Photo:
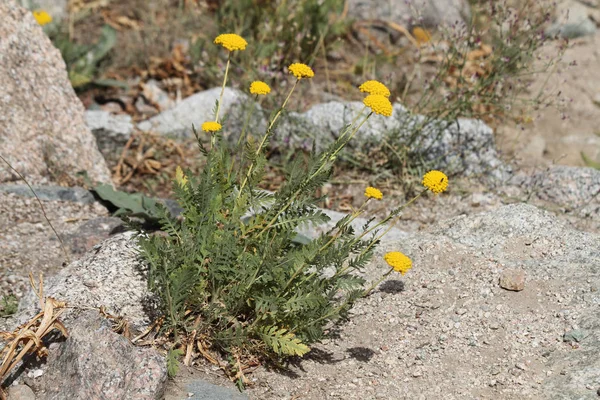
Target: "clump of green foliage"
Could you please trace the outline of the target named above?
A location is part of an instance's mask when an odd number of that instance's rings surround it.
[[[314,195],[331,176],[333,166],[341,151],[374,112],[391,115],[392,107],[387,98],[382,95],[365,97],[365,107],[328,148],[319,153],[313,151],[307,163],[298,160],[287,166],[285,182],[276,193],[268,193],[257,188],[265,178],[266,150],[278,119],[299,82],[313,76],[313,71],[305,64],[293,64],[288,68],[297,78],[281,107],[271,116],[268,128],[257,141],[251,133],[242,132],[235,148],[227,146],[220,132],[218,101],[215,120],[201,126],[210,135],[210,147],[206,148],[197,133],[198,145],[206,164],[198,177],[178,169],[174,187],[175,195],[183,211],[180,219],[175,219],[158,205],[163,235],[140,233],[139,240],[142,254],[149,264],[149,286],[159,299],[165,319],[163,329],[174,334],[173,349],[186,344],[190,337],[202,337],[207,346],[231,354],[257,354],[272,358],[304,355],[310,350],[309,346],[325,337],[328,328],[347,317],[348,310],[356,300],[369,292],[360,273],[371,259],[382,234],[380,228],[397,217],[401,207],[392,211],[387,218],[374,225],[369,221],[358,234],[351,223],[364,211],[363,206],[311,241],[298,236],[298,231],[305,227],[322,225],[331,219],[316,206],[320,199]],[[245,48],[245,41],[237,35],[222,35],[218,38],[230,52],[226,72],[233,52]],[[261,81],[251,92],[257,96],[269,93],[268,86]],[[369,187],[365,202],[382,196],[378,190]],[[397,271],[404,273],[411,265],[395,265]]]
[[[262,61],[270,59],[271,69],[281,70],[286,66],[298,59],[306,61],[311,64],[317,52],[321,50],[321,45],[329,43],[344,33],[347,26],[346,20],[342,18],[345,0],[279,0],[275,1],[255,0],[223,0],[215,12],[215,17],[219,30],[223,32],[237,32],[246,37],[251,38],[256,45],[251,58]]]
[[[18,309],[18,302],[17,298],[13,295],[4,295],[0,300],[0,318],[8,317],[16,313]]]

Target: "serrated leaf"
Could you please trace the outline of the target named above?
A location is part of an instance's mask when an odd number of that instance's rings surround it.
[[[302,356],[310,351],[309,347],[302,343],[303,342],[292,333],[287,331],[287,329],[274,326],[264,328],[259,331],[259,335],[266,345],[272,348],[275,353],[281,355],[287,355],[294,356],[292,355]]]

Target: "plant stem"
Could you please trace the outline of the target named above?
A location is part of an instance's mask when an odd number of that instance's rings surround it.
[[[258,233],[257,237],[261,236],[264,232],[272,226],[280,215],[286,211],[291,205],[297,196],[302,190],[302,187],[292,195],[286,205],[279,210],[276,214],[264,228]],[[328,160],[321,160],[323,161],[317,170],[310,177],[305,180],[305,182],[309,182],[322,171],[325,166],[328,165],[328,161],[332,161],[336,160],[338,152],[346,145],[342,143],[331,155]],[[348,142],[354,135],[362,126],[369,118],[372,114],[372,111],[365,118],[352,132],[350,136],[347,140]],[[348,129],[338,138],[338,142],[345,136]],[[349,129],[352,126],[353,125],[349,125]]]
[[[229,52],[223,82],[219,98],[217,105],[217,109],[215,115],[215,122],[217,122],[218,124],[219,118],[219,114],[223,97],[226,84],[228,75],[229,65],[230,67],[231,52]],[[211,136],[211,148],[213,148],[215,143],[216,138],[215,137],[216,134],[214,132]]]
[[[300,79],[297,79],[294,84],[283,103],[281,107],[270,123],[262,139],[260,144],[256,150],[255,155],[258,156],[270,134],[272,128],[276,121],[279,117],[286,106]],[[240,187],[238,194],[238,199],[241,194],[252,172],[254,166],[254,162],[250,162],[252,163],[249,165],[247,173]]]

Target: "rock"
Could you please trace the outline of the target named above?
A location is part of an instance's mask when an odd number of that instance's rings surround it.
[[[45,186],[36,185],[31,186],[40,200],[57,201],[64,201],[75,202],[83,204],[91,204],[95,202],[94,196],[86,189],[79,187]],[[31,198],[35,197],[31,190],[27,185],[7,184],[0,184],[0,193],[11,193],[17,196]]]
[[[568,1],[562,1],[557,4],[555,12],[556,16],[556,22],[546,29],[545,34],[549,36],[559,36],[568,39],[572,39],[584,36],[590,36],[595,34],[596,30],[596,25],[593,19],[595,13],[579,1],[566,0]]]
[[[96,245],[106,239],[116,231],[120,229],[125,230],[121,219],[113,217],[98,217],[89,220],[79,226],[75,232],[66,236],[63,240],[69,246],[72,253],[75,254],[83,254],[91,250]]]
[[[131,121],[131,116],[124,114],[116,115],[105,111],[95,110],[89,110],[85,112],[86,123],[89,128],[95,137],[100,151],[106,159],[118,159],[120,152],[131,136],[134,130],[134,126]]]
[[[83,108],[68,79],[65,64],[59,52],[51,43],[29,11],[19,6],[12,0],[0,2],[0,105],[0,152],[12,165],[32,183],[42,183],[51,182],[72,184],[77,181],[76,173],[84,169],[91,179],[107,183],[111,182],[110,173],[102,156],[98,150],[95,139],[85,124]],[[0,183],[20,179],[4,165],[0,170]]]
[[[201,134],[201,125],[205,122],[214,120],[214,114],[215,102],[219,99],[221,88],[214,88],[193,95],[183,100],[173,108],[163,112],[158,115],[138,124],[139,130],[156,132],[163,135],[171,135],[179,137],[193,137],[192,125]],[[261,108],[246,95],[240,91],[226,87],[224,93],[220,113],[220,121],[223,121],[223,134],[235,140],[241,131],[245,118],[247,109],[246,104],[256,107],[249,125],[253,131],[262,132],[266,131],[266,122],[262,114]]]
[[[584,338],[588,336],[584,331],[578,329],[576,330],[572,330],[568,332],[566,332],[563,336],[563,341],[569,343],[577,342],[577,343],[581,342]]]
[[[187,391],[187,396],[177,395],[179,396],[167,395],[165,400],[179,400],[183,398],[186,398],[190,400],[247,400],[248,396],[244,393],[241,393],[237,390],[232,389],[212,384],[202,379],[193,379],[184,383],[183,390]]]
[[[164,90],[159,87],[159,82],[153,79],[149,79],[146,83],[141,83],[143,97],[151,104],[154,104],[161,112],[171,108],[175,106],[175,103],[168,95]]]
[[[35,384],[38,391],[38,400],[61,399],[101,399],[111,400],[134,399],[163,399],[167,377],[166,360],[152,348],[143,348],[134,346],[124,337],[112,331],[110,322],[100,316],[97,310],[89,310],[84,312],[75,320],[66,326],[69,336],[64,342],[50,348],[46,372]]]
[[[520,270],[507,270],[502,272],[499,279],[499,286],[507,290],[514,291],[520,291],[524,289],[525,283],[525,275],[524,271]]]
[[[60,21],[67,17],[68,11],[68,0],[19,0],[19,3],[24,7],[32,11],[37,10],[43,10],[49,13],[52,17],[54,21]]]
[[[54,276],[46,280],[44,287],[45,295],[67,302],[70,306],[91,307],[97,307],[104,306],[109,314],[125,317],[133,328],[141,330],[151,322],[155,302],[147,286],[145,267],[141,261],[136,243],[133,238],[134,232],[125,232],[111,237],[95,247],[81,258],[62,269]],[[17,320],[24,321],[37,312],[37,299],[33,293],[29,293],[21,299]],[[69,322],[76,318],[80,310],[72,309],[61,318],[64,322]]]
[[[448,173],[459,173],[467,175],[486,174],[495,179],[508,179],[512,170],[501,161],[495,147],[493,130],[480,120],[459,119],[455,124],[442,121],[433,121],[424,126],[421,141],[416,141],[410,149],[415,155],[427,161],[435,161],[437,168],[442,168]],[[344,127],[349,124],[358,112],[364,108],[361,102],[329,102],[315,105],[304,113],[291,113],[278,125],[273,138],[273,146],[289,146],[310,149],[315,139],[317,149],[323,149],[333,141]],[[362,126],[348,146],[366,151],[369,146],[375,146],[379,144],[382,136],[392,133],[397,134],[398,142],[406,141],[414,128],[424,123],[426,117],[419,115],[412,115],[401,105],[395,102],[392,117],[374,115]]]
[[[348,0],[348,15],[352,18],[361,20],[368,19],[379,19],[394,22],[402,25],[408,27],[415,25],[420,25],[428,27],[436,27],[444,23],[451,24],[458,22],[465,22],[470,20],[470,11],[469,2],[462,0],[427,0],[410,2],[405,0],[394,0],[381,2],[377,0]]]
[[[25,385],[13,385],[8,388],[8,396],[9,400],[36,400],[35,394],[29,386]]]
[[[509,183],[528,189],[535,198],[566,208],[569,212],[574,213],[582,217],[600,221],[600,171],[593,168],[564,166],[555,166],[545,170],[530,175],[522,174],[515,175]]]

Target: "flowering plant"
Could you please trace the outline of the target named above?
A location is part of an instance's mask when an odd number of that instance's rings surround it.
[[[181,220],[172,219],[164,209],[161,216],[163,235],[139,234],[140,251],[149,264],[149,285],[159,298],[164,319],[163,330],[170,333],[175,354],[192,354],[197,348],[204,355],[211,349],[228,353],[236,358],[236,371],[230,371],[243,381],[243,369],[239,360],[258,355],[273,357],[301,356],[309,352],[311,344],[325,337],[328,326],[344,319],[355,300],[368,294],[380,281],[365,290],[365,280],[358,274],[371,261],[375,247],[397,219],[402,206],[394,210],[382,221],[373,225],[368,222],[358,234],[352,224],[363,212],[368,201],[383,199],[383,192],[373,187],[366,188],[364,204],[324,233],[310,241],[298,235],[299,228],[327,223],[331,219],[315,205],[319,200],[314,194],[329,178],[338,155],[365,122],[374,114],[391,115],[393,110],[383,84],[367,84],[365,91],[376,91],[365,97],[363,109],[328,148],[318,154],[314,152],[306,165],[297,162],[289,167],[285,182],[277,193],[268,193],[257,188],[263,180],[267,161],[265,152],[277,121],[290,100],[297,86],[315,75],[307,64],[293,63],[288,70],[295,79],[282,105],[272,116],[264,133],[256,140],[252,132],[240,133],[238,144],[233,150],[222,144],[223,132],[228,128],[219,121],[220,97],[213,120],[202,123],[202,131],[210,137],[210,147],[206,149],[196,132],[200,151],[206,158],[206,165],[198,177],[178,169],[174,191],[183,211]],[[246,47],[246,41],[234,34],[219,35],[215,42],[229,51],[223,89],[227,81],[227,69],[232,56]],[[407,256],[394,252],[384,258],[393,270],[405,274],[413,265]],[[249,90],[255,97],[268,94],[271,89],[264,82],[254,81]],[[424,184],[432,191],[441,192],[441,185],[424,180]],[[379,232],[387,224],[387,230]]]

